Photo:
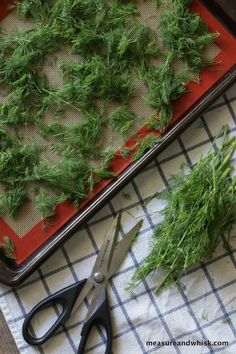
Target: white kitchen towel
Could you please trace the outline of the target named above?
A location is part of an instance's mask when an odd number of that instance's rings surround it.
[[[225,123],[230,127],[230,134],[236,135],[236,84],[220,98],[161,154],[114,198],[86,224],[28,279],[19,288],[13,289],[0,284],[0,305],[21,353],[66,354],[76,353],[78,347],[82,325],[88,303],[83,304],[63,328],[46,344],[38,348],[32,348],[25,343],[21,335],[21,330],[25,315],[33,306],[45,297],[66,286],[89,275],[97,253],[102,243],[105,231],[118,211],[123,209],[122,224],[124,232],[139,220],[144,219],[142,229],[136,241],[117,274],[110,281],[108,289],[109,300],[114,332],[113,354],[179,353],[236,353],[236,261],[235,257],[236,245],[236,230],[232,232],[231,242],[232,252],[227,253],[222,244],[218,246],[213,258],[196,267],[183,276],[179,286],[174,286],[163,290],[156,296],[153,291],[159,279],[159,274],[150,275],[136,290],[137,299],[132,298],[125,289],[135,269],[148,252],[152,231],[160,217],[157,212],[161,208],[157,198],[146,204],[147,199],[165,188],[170,176],[178,171],[182,163],[195,163],[200,154],[207,151],[214,137]],[[86,352],[93,354],[103,354],[105,350],[105,337],[101,329],[95,329],[89,341]],[[45,323],[51,323],[56,316],[53,309],[42,314]],[[38,318],[33,325],[45,330],[42,319]],[[236,160],[234,156],[233,161],[236,166]]]

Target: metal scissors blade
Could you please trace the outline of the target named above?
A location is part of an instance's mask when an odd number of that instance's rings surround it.
[[[93,314],[97,310],[104,299],[104,295],[105,289],[107,285],[108,280],[114,275],[119,268],[125,257],[134,239],[142,226],[143,220],[141,220],[133,227],[115,247],[112,256],[111,263],[109,267],[109,271],[108,276],[104,282],[95,286],[95,290],[89,308],[85,321],[88,321]]]
[[[89,309],[88,311],[85,319],[84,322],[87,322],[92,316],[94,314],[101,304],[101,303],[104,299],[105,293],[105,286],[101,286],[96,288],[95,289],[92,300],[91,301],[89,305]]]
[[[117,236],[119,229],[120,221],[121,217],[121,213],[118,213],[118,214],[108,229],[106,233],[105,239],[99,252],[92,271],[91,276],[93,279],[93,275],[98,272],[103,274],[106,275],[108,274],[108,265],[109,267],[111,257],[113,252],[115,240]]]
[[[116,273],[123,261],[133,241],[137,235],[143,223],[143,220],[140,220],[124,237],[116,246],[114,250],[111,263],[109,269],[108,278],[110,278]]]

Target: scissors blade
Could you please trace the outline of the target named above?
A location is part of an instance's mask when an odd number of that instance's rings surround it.
[[[118,233],[119,229],[120,221],[121,217],[121,213],[118,213],[118,214],[110,226],[106,233],[105,239],[99,252],[92,271],[91,276],[97,272],[100,272],[104,274],[107,274],[108,270],[108,266],[110,262],[110,258],[112,254],[114,246],[114,243]]]
[[[83,287],[77,299],[72,311],[73,315],[78,311],[81,305],[81,304],[85,299],[89,293],[90,291],[93,287],[93,283],[90,282],[90,279],[87,279],[87,281]]]
[[[94,292],[93,297],[89,306],[89,309],[87,313],[86,317],[84,321],[85,322],[89,321],[89,320],[97,310],[100,306],[104,300],[105,296],[105,286],[97,286],[99,287],[95,287],[95,291]]]
[[[109,269],[109,278],[110,278],[116,273],[124,259],[133,241],[137,235],[143,223],[143,219],[137,223],[124,237],[117,245],[114,251],[111,263]]]

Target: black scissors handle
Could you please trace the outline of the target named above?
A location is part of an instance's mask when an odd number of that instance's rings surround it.
[[[106,331],[107,339],[106,349],[105,354],[112,354],[112,343],[113,335],[111,319],[109,306],[107,294],[106,290],[104,290],[104,298],[101,304],[94,314],[92,315],[88,321],[84,323],[81,333],[81,339],[77,354],[83,354],[85,349],[86,344],[91,330],[93,326],[100,325],[102,325]]]
[[[85,279],[65,288],[48,297],[43,300],[32,309],[27,316],[24,321],[22,331],[25,341],[31,345],[40,345],[45,343],[57,330],[61,326],[68,320],[71,314],[74,305],[78,296],[81,291],[87,280]],[[30,334],[31,322],[34,316],[41,311],[47,308],[58,304],[62,306],[62,312],[55,323],[53,325],[42,337],[37,338]]]

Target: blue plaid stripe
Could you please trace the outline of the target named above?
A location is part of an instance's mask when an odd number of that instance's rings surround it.
[[[189,294],[180,286],[176,289],[182,302],[174,306],[169,305],[163,310],[159,303],[159,298],[153,294],[154,287],[145,280],[137,291],[137,301],[147,301],[153,306],[152,318],[146,318],[145,313],[141,322],[136,323],[135,315],[131,316],[128,310],[134,300],[127,295],[124,300],[120,294],[120,290],[116,285],[116,280],[123,276],[128,278],[138,266],[140,260],[137,256],[135,250],[129,251],[130,262],[128,266],[118,272],[110,282],[110,294],[115,302],[111,307],[112,315],[118,308],[123,315],[126,324],[114,334],[114,341],[126,341],[127,338],[131,338],[134,344],[134,352],[126,354],[160,352],[165,353],[165,348],[147,348],[140,334],[148,331],[157,320],[163,331],[165,340],[179,340],[196,335],[205,340],[210,339],[207,333],[214,325],[219,323],[225,318],[230,318],[225,325],[234,338],[227,348],[221,347],[207,348],[207,353],[226,352],[236,344],[235,335],[236,335],[235,322],[230,319],[236,317],[236,308],[229,309],[221,293],[236,284],[236,277],[233,273],[231,279],[219,285],[213,280],[209,267],[217,267],[217,261],[225,262],[229,260],[235,269],[236,263],[235,257],[236,247],[229,253],[222,250],[220,254],[187,272],[185,276],[193,278],[198,271],[202,272],[205,281],[209,288],[198,296],[189,298]],[[19,306],[18,312],[9,323],[21,324],[26,312],[25,307],[25,299],[21,294],[22,289],[25,293],[33,288],[35,284],[41,283],[47,294],[51,293],[51,283],[53,278],[69,269],[72,279],[76,281],[81,278],[76,268],[81,269],[88,262],[92,262],[98,251],[101,242],[94,231],[103,223],[108,223],[118,210],[122,208],[123,212],[135,214],[138,208],[145,218],[145,225],[140,234],[140,239],[151,233],[155,226],[146,204],[150,195],[143,196],[140,190],[139,179],[144,179],[147,172],[158,174],[163,184],[167,186],[169,177],[166,173],[166,166],[178,159],[185,162],[191,167],[193,163],[191,157],[207,146],[214,138],[212,131],[213,123],[208,120],[219,109],[226,110],[232,119],[232,123],[230,127],[230,134],[236,134],[236,113],[234,107],[236,99],[236,85],[233,96],[227,92],[216,102],[198,120],[202,128],[192,130],[193,138],[191,144],[186,147],[185,140],[185,132],[174,142],[179,145],[180,151],[167,149],[167,154],[162,154],[157,158],[133,180],[127,188],[132,191],[132,199],[124,207],[116,203],[116,198],[110,201],[107,206],[85,225],[81,229],[75,236],[78,240],[78,247],[83,247],[79,242],[80,234],[89,238],[91,246],[87,254],[72,260],[70,256],[70,248],[66,245],[61,247],[61,261],[56,269],[51,270],[44,266],[17,289],[2,287],[0,295],[1,300],[6,298],[13,299]],[[219,313],[215,318],[203,323],[199,319],[196,310],[196,305],[213,296],[218,305]],[[82,326],[82,319],[78,313],[76,321],[59,330],[55,338],[63,335],[70,351],[76,353],[79,337],[72,335],[73,331]],[[192,321],[194,328],[186,328],[177,335],[173,333],[172,326],[169,320],[170,316],[181,312],[186,310]],[[98,343],[89,345],[86,351],[88,353],[98,353],[104,348],[105,338],[103,332],[99,328],[99,338]],[[194,135],[201,135],[200,131],[204,131],[206,137],[194,144]],[[47,345],[38,348],[38,352],[45,354],[49,353]],[[182,353],[181,347],[173,347],[171,353]],[[22,350],[28,348],[27,344],[18,349]],[[148,183],[158,183],[153,179]],[[222,126],[224,123],[224,117],[222,117]],[[162,338],[151,338],[154,340]],[[125,233],[121,230],[121,235]],[[177,172],[173,169],[172,173]],[[64,286],[60,284],[59,288]]]

